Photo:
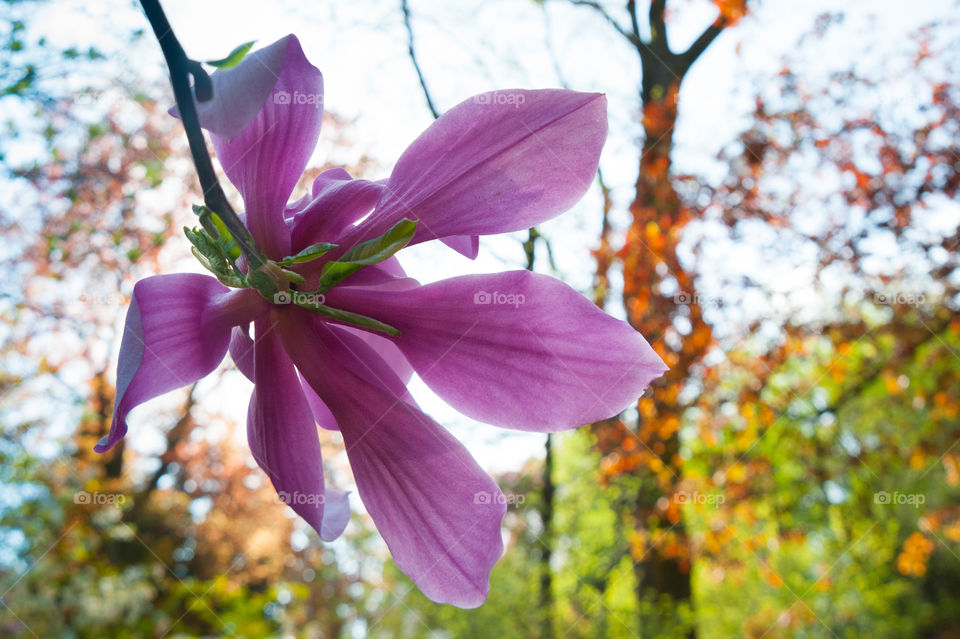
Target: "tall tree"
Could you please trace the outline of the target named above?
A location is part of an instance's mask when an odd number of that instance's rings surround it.
[[[614,419],[594,425],[601,451],[605,454],[603,469],[608,479],[632,473],[646,479],[631,508],[637,542],[634,546],[636,596],[639,602],[649,602],[670,612],[674,604],[690,602],[691,594],[689,545],[674,496],[682,473],[678,434],[681,416],[688,403],[681,397],[691,371],[713,344],[711,328],[704,320],[692,274],[679,258],[678,249],[684,227],[698,215],[679,198],[673,184],[671,156],[681,83],[694,63],[724,29],[737,21],[745,13],[745,1],[718,0],[719,15],[684,52],[675,52],[669,44],[665,0],[650,1],[646,37],[641,32],[637,2],[629,0],[626,7],[631,26],[625,28],[598,3],[573,1],[602,13],[610,25],[633,46],[641,62],[640,101],[644,134],[634,198],[629,208],[632,219],[624,246],[615,255],[606,236],[610,229],[606,223],[597,256],[597,288],[601,295],[609,288],[608,271],[614,262],[622,264],[624,280],[623,303],[629,322],[649,339],[670,369],[638,403],[639,419],[635,425]],[[641,628],[650,626],[648,607],[641,605]]]

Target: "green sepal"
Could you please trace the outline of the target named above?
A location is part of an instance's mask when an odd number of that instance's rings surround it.
[[[286,257],[276,262],[281,266],[292,266],[290,265],[311,261],[320,257],[332,249],[337,248],[338,244],[324,243],[318,243],[307,247],[295,255]]]
[[[203,266],[213,273],[218,280],[223,284],[229,287],[238,288],[244,288],[246,285],[245,281],[230,272],[223,272],[216,270],[213,266],[199,250],[195,247],[190,247],[193,254]]]
[[[255,43],[257,41],[251,41],[240,45],[235,48],[224,58],[206,62],[206,63],[219,69],[227,69],[235,66],[240,63]]]
[[[211,238],[215,240],[222,248],[225,253],[233,262],[241,256],[242,252],[240,248],[236,243],[229,230],[220,217],[210,209],[204,205],[193,205],[193,211],[199,218],[201,225]]]
[[[320,283],[318,292],[322,293],[326,292],[363,267],[381,262],[391,257],[409,243],[415,232],[419,222],[404,218],[379,237],[359,244],[342,255],[338,260],[326,263],[321,273]]]
[[[280,290],[275,279],[262,270],[251,270],[247,275],[246,280],[248,286],[258,291],[263,297],[269,301],[273,300],[275,296]]]
[[[203,230],[184,227],[184,233],[192,245],[192,252],[204,267],[216,276],[218,280],[228,286],[240,288],[246,286],[243,277],[224,252],[221,246]]]
[[[289,269],[281,268],[282,273],[285,275],[288,280],[294,283],[301,284],[305,283],[306,281],[304,277],[298,273]]]
[[[398,329],[385,323],[370,317],[347,311],[330,307],[323,304],[305,303],[299,303],[296,305],[331,319],[357,326],[363,328],[385,333],[395,337],[400,337],[401,333]]]

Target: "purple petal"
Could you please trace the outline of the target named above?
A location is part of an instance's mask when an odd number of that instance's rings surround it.
[[[441,238],[441,242],[468,258],[472,260],[477,258],[479,251],[479,236],[452,236]]]
[[[404,385],[408,384],[415,371],[401,351],[391,339],[386,336],[369,332],[361,329],[348,326],[331,326],[335,333],[340,332],[349,334],[358,339],[373,351],[397,377],[401,380]]]
[[[327,430],[339,430],[336,420],[328,407],[305,380],[301,379],[301,389],[310,407],[316,421],[320,426]]]
[[[335,520],[325,521],[325,504],[327,496],[323,479],[321,448],[312,412],[299,388],[299,379],[293,365],[281,345],[268,320],[262,319],[255,323],[256,336],[254,363],[256,386],[250,402],[247,425],[248,441],[253,455],[258,464],[270,478],[282,501],[288,504],[326,540],[330,541],[342,532],[344,525],[341,506],[334,507]]]
[[[397,163],[375,213],[364,227],[363,239],[379,235],[403,217],[421,220],[414,242],[451,236],[474,236],[523,230],[553,217],[569,208],[585,193],[594,178],[607,129],[605,95],[559,90],[508,90],[479,95],[465,101],[441,116],[406,150]]]
[[[291,251],[295,253],[315,243],[322,242],[333,242],[342,235],[343,231],[372,210],[381,196],[385,187],[380,183],[363,180],[353,180],[344,169],[333,169],[322,172],[316,179],[313,186],[313,199],[295,215],[291,231],[292,241]]]
[[[165,393],[197,381],[213,370],[223,359],[227,351],[232,326],[249,322],[266,309],[266,303],[254,290],[231,291],[211,277],[197,274],[180,274],[149,277],[136,283],[126,319],[117,372],[117,391],[112,425],[109,434],[98,443],[94,450],[105,453],[125,435],[127,414],[136,406]]]
[[[247,215],[247,225],[261,248],[273,259],[289,254],[290,246],[287,228],[284,222],[285,206],[315,147],[321,126],[323,86],[321,73],[305,58],[297,37],[290,35],[271,46],[265,56],[272,74],[277,72],[276,60],[279,48],[283,50],[283,58],[270,93],[258,103],[259,110],[240,132],[228,139],[215,133],[211,136],[221,165],[229,178],[242,194]],[[258,84],[255,96],[259,98],[263,88]],[[251,64],[262,64],[256,60],[247,60]]]
[[[359,494],[399,566],[431,600],[469,608],[481,605],[489,591],[489,572],[502,553],[500,526],[505,510],[504,498],[492,479],[484,473],[461,444],[425,414],[346,369],[331,370],[334,356],[329,346],[337,342],[328,333],[318,332],[289,314],[278,326],[281,338],[304,377],[327,402],[340,425]],[[324,347],[306,354],[303,344],[317,338]]]
[[[195,102],[202,127],[226,140],[231,140],[243,130],[258,113],[273,90],[282,71],[291,35],[247,55],[240,64],[230,69],[218,70],[211,74],[214,93],[213,99],[203,102]],[[172,114],[179,116],[175,107]]]
[[[666,370],[666,366],[644,338],[626,323],[606,315],[577,292],[556,279],[522,270],[492,275],[475,275],[453,278],[406,291],[370,291],[351,287],[335,288],[329,295],[328,304],[381,319],[401,330],[401,337],[393,339],[426,384],[450,405],[474,419],[499,426],[534,431],[557,431],[612,417],[634,403],[647,385]]]
[[[352,371],[372,384],[381,384],[391,387],[394,393],[412,405],[416,404],[405,387],[413,375],[413,368],[393,342],[384,337],[351,327],[332,325],[328,327],[334,342],[333,347],[341,362],[348,366]],[[328,430],[339,430],[336,420],[326,403],[322,400],[306,381],[302,381],[303,392],[319,425]],[[311,323],[320,321],[304,314],[305,321]]]
[[[229,347],[229,352],[233,361],[237,367],[251,382],[254,381],[254,342],[249,336],[247,326],[239,326],[232,329]]]
[[[323,540],[332,541],[341,535],[349,522],[351,513],[348,498],[349,492],[328,488],[325,493],[324,514],[320,535]]]
[[[416,406],[415,402],[406,387],[413,373],[413,369],[398,348],[386,338],[349,327],[327,324],[318,318],[311,318],[314,322],[314,329],[325,338],[326,346],[340,365],[372,385],[386,390],[394,397]]]

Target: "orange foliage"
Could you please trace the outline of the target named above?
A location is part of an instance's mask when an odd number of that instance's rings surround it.
[[[922,533],[914,532],[904,543],[903,550],[897,558],[897,568],[900,573],[906,576],[922,577],[926,574],[928,561],[935,544]]]

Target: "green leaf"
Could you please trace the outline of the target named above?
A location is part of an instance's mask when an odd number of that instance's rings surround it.
[[[338,246],[337,244],[325,243],[318,243],[307,247],[295,255],[286,257],[276,263],[282,266],[292,266],[290,265],[311,261],[320,257],[329,251]]]
[[[322,304],[300,303],[298,306],[319,314],[334,320],[354,325],[359,327],[386,333],[397,338],[401,335],[400,331],[394,327],[373,318],[344,310],[332,308]]]
[[[326,292],[363,267],[381,262],[392,256],[409,243],[415,233],[418,222],[404,218],[381,236],[362,243],[351,249],[338,259],[324,265],[321,275],[319,292]]]
[[[306,282],[305,278],[300,274],[290,270],[281,267],[282,274],[283,273],[289,281],[299,284],[302,284]]]
[[[207,64],[222,69],[227,69],[235,66],[240,63],[255,43],[257,41],[251,41],[240,45],[235,48],[224,58],[217,60],[207,61]]]

